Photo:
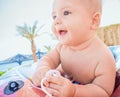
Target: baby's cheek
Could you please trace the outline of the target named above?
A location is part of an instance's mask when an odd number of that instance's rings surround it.
[[[52,29],[53,35],[54,33],[56,37],[58,37],[58,33],[55,27],[54,26],[53,24]]]
[[[56,31],[55,27],[52,23],[52,27],[51,28],[54,34]]]

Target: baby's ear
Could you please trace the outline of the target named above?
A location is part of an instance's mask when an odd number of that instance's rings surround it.
[[[99,27],[101,18],[101,13],[99,12],[97,12],[93,14],[91,25],[91,29],[94,30],[95,30]]]

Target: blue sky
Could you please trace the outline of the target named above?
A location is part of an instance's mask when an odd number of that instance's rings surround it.
[[[39,26],[43,24],[46,24],[42,30],[41,28],[41,32],[51,32],[51,12],[52,6],[51,8],[52,2],[52,0],[0,0],[0,60],[6,59],[7,58],[13,56],[18,53],[23,54],[27,54],[31,53],[30,45],[29,41],[19,36],[17,31],[16,30],[16,25],[22,25],[26,22],[28,24],[32,25],[35,20],[38,20],[39,24]],[[103,13],[102,17],[101,26],[109,25],[111,24],[120,23],[120,0],[103,0]],[[37,49],[41,49],[42,50],[44,49],[44,45],[53,45],[54,43],[48,35],[45,34],[40,37],[36,38],[36,41],[35,39]]]

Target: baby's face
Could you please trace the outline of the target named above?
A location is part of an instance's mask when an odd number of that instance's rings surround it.
[[[91,17],[88,11],[87,10],[87,9],[82,2],[79,2],[83,0],[54,0],[52,16],[53,18],[53,31],[54,33],[62,44],[65,44],[73,46],[80,44],[86,40],[90,35],[90,27]]]

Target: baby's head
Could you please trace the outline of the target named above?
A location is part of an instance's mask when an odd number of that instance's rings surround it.
[[[54,0],[53,7],[52,18],[53,16],[53,31],[58,38],[62,44],[66,44],[68,45],[75,46],[84,42],[88,40],[95,35],[95,32],[98,27],[99,27],[101,15],[101,0]]]

